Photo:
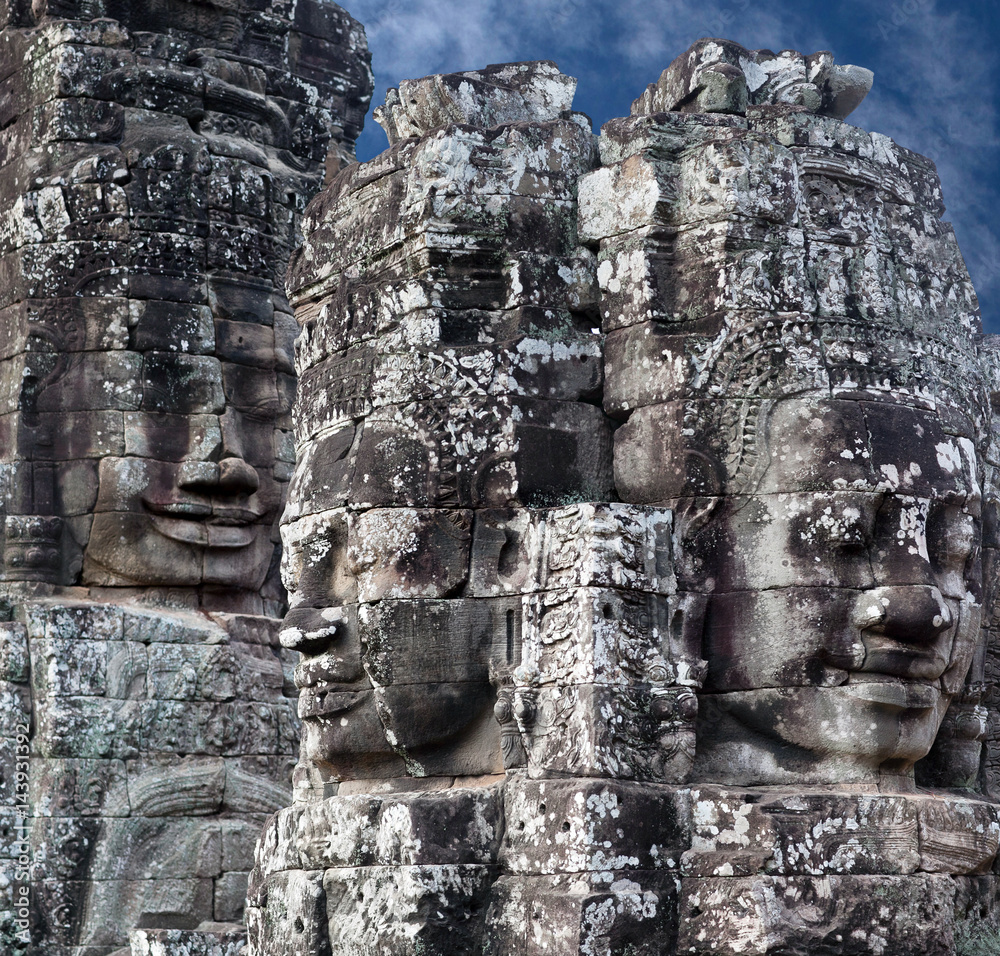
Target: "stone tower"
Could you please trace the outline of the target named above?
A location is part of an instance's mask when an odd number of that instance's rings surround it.
[[[304,729],[293,805],[272,816],[258,845],[247,910],[252,956],[638,954],[830,953],[952,956],[996,931],[994,862],[1000,833],[994,786],[992,667],[995,345],[981,335],[976,301],[928,160],[843,122],[872,85],[869,71],[836,65],[829,53],[751,51],[726,40],[697,43],[594,141],[585,118],[571,112],[573,81],[544,61],[404,82],[377,115],[391,142],[381,157],[341,172],[309,208],[288,285],[299,326],[296,462],[282,534],[290,608],[280,640],[304,656],[295,674]]]
[[[5,859],[0,922],[0,950],[44,956],[99,956],[125,946],[130,928],[189,930],[207,923],[240,923],[254,838],[266,814],[285,803],[298,734],[291,678],[294,657],[275,638],[285,599],[278,577],[277,520],[292,467],[293,321],[282,284],[305,204],[329,173],[351,160],[372,88],[364,31],[339,6],[328,2],[13,0],[0,3],[0,403],[0,569]]]

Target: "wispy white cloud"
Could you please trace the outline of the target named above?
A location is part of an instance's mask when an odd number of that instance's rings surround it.
[[[948,212],[982,303],[984,322],[990,330],[1000,332],[1000,277],[996,179],[1000,160],[1000,138],[997,121],[996,73],[998,66],[997,50],[983,23],[970,12],[927,0],[914,0],[909,7],[889,8],[897,14],[875,17],[870,8],[867,26],[872,32],[871,66],[876,72],[876,86],[856,116],[865,127],[885,133],[901,144],[931,158],[938,167]]]
[[[709,36],[730,38],[750,48],[769,48],[777,50],[791,48],[814,50],[825,48],[822,32],[797,4],[777,4],[765,5],[747,0],[683,0],[624,0],[619,6],[621,27],[617,40],[617,50],[624,59],[644,67],[659,64],[661,69],[699,37]]]

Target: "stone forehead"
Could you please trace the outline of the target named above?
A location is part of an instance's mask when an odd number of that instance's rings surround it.
[[[694,369],[689,396],[706,400],[704,410],[712,420],[725,419],[730,402],[776,401],[802,395],[861,401],[939,412],[944,420],[967,422],[964,427],[970,435],[988,419],[989,369],[977,356],[971,334],[965,341],[896,326],[801,315],[730,325],[713,338],[692,335],[686,344]]]
[[[756,491],[767,493],[798,491],[838,490],[877,491],[917,497],[979,497],[976,431],[967,418],[938,415],[936,411],[888,403],[794,398],[775,404],[764,426],[767,435],[766,466]]]

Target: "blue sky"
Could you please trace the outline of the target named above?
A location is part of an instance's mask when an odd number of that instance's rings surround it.
[[[631,103],[674,57],[701,36],[723,36],[751,48],[832,50],[837,62],[865,66],[875,71],[875,88],[849,120],[857,126],[891,135],[898,143],[932,158],[939,168],[948,211],[979,296],[986,331],[1000,333],[1000,138],[997,113],[1000,102],[1000,4],[995,0],[830,0],[826,3],[750,0],[340,0],[366,26],[375,74],[374,106],[382,103],[386,89],[404,78],[471,69],[498,62],[549,58],[579,81],[574,107],[592,116],[596,130],[609,118],[628,114]],[[369,159],[386,147],[385,135],[369,117],[358,145],[359,159]]]

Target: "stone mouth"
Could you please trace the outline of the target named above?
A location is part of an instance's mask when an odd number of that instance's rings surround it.
[[[214,548],[232,549],[246,547],[253,542],[257,534],[256,522],[262,517],[254,509],[233,505],[217,505],[210,502],[194,500],[155,501],[143,499],[143,503],[157,532],[168,539],[182,543]]]
[[[870,674],[874,680],[885,679],[914,682],[929,683],[937,681],[947,669],[949,663],[947,657],[938,651],[935,645],[918,648],[896,647],[867,647],[863,667],[858,671],[852,671],[850,681],[861,680],[868,680]]]
[[[903,709],[930,709],[937,705],[941,696],[940,688],[931,684],[910,681],[884,674],[852,674],[848,684],[842,685],[841,690],[856,699]]]
[[[300,719],[304,719],[325,716],[332,716],[350,711],[360,704],[366,696],[366,691],[347,691],[335,689],[301,693],[298,702],[298,715]]]
[[[302,660],[295,666],[294,677],[295,684],[302,692],[313,693],[333,691],[340,692],[355,692],[358,688],[357,683],[366,675],[359,662],[353,662],[335,657]],[[365,690],[371,686],[365,681]]]

